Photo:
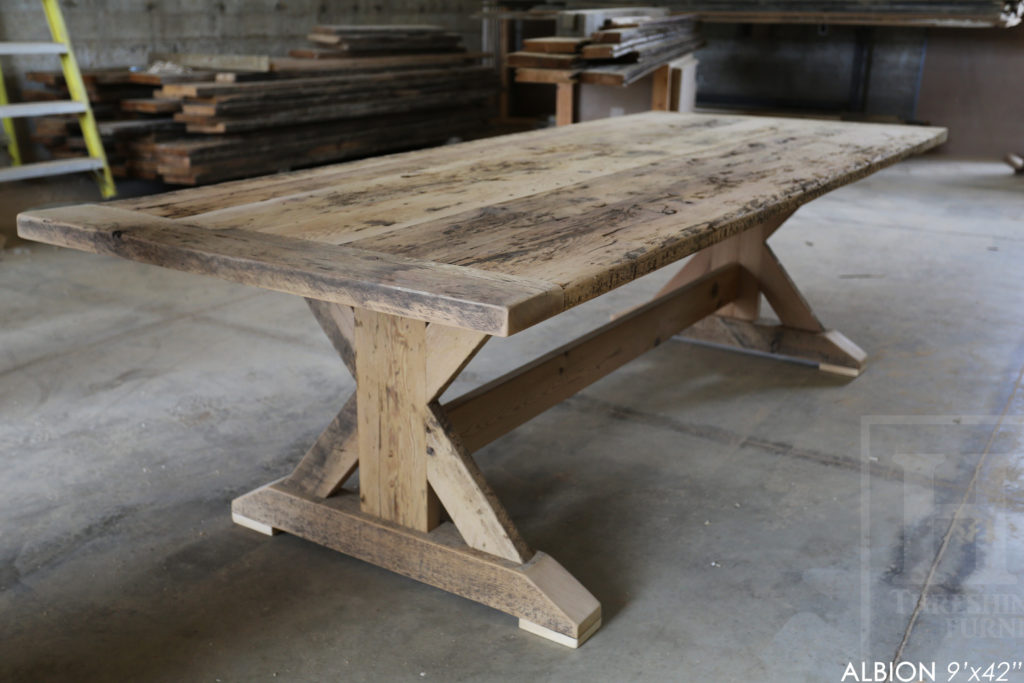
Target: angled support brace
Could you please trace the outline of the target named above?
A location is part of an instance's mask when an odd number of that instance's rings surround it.
[[[815,365],[822,371],[855,378],[863,369],[866,359],[865,352],[838,331],[825,328],[765,240],[793,214],[788,212],[696,253],[659,293],[659,297],[691,283],[708,272],[730,262],[740,265],[747,273],[736,300],[680,333],[683,339],[741,350],[790,358]],[[759,321],[761,293],[778,316],[780,324],[770,324]]]

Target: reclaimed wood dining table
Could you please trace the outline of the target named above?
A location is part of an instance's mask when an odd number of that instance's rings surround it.
[[[674,335],[746,350],[795,358],[829,372],[857,376],[866,354],[843,335],[822,324],[765,241],[804,203],[945,140],[942,128],[726,115],[649,112],[127,200],[30,211],[17,218],[23,238],[229,280],[303,297],[357,383],[355,391],[290,474],[232,501],[233,521],[263,533],[287,532],[516,616],[522,628],[576,648],[601,626],[600,602],[553,558],[529,547],[489,486],[472,453]],[[514,334],[688,256],[683,266],[651,300],[512,372],[448,401],[441,396],[488,339]],[[779,320],[770,324],[759,317],[762,294]],[[346,485],[358,469],[358,486]]]

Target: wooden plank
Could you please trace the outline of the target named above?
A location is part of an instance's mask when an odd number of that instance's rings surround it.
[[[823,193],[942,142],[943,129],[788,119],[651,112],[335,166],[209,188],[118,202],[115,207],[187,219],[188,224],[221,232],[284,236],[310,247],[348,245],[370,252],[448,265],[456,273],[462,267],[557,284],[564,290],[564,307],[571,307],[793,209]],[[454,325],[487,332],[487,326]],[[73,226],[76,217],[69,211],[65,220]],[[460,294],[471,301],[476,298],[467,290]],[[307,277],[321,278],[315,269]]]
[[[556,126],[563,126],[573,124],[575,117],[575,97],[576,91],[574,83],[560,83],[557,85],[556,98]]]
[[[426,423],[427,472],[430,485],[437,495],[468,546],[517,563],[527,562],[534,553],[522,538],[486,481],[476,464],[444,422],[436,407],[432,407]]]
[[[481,603],[566,636],[577,646],[601,624],[601,606],[586,589],[548,555],[538,551],[526,564],[519,564],[466,547],[451,524],[444,524],[427,535],[361,514],[355,495],[339,495],[324,501],[313,499],[281,484],[260,489],[235,500],[232,505],[233,513],[275,529],[279,529],[443,590]]]
[[[550,69],[528,68],[516,68],[515,81],[523,83],[552,83],[559,84],[576,82],[579,69]]]
[[[558,36],[550,37],[526,38],[523,41],[523,51],[534,53],[548,53],[569,54],[578,53],[589,40],[585,38]]]
[[[586,66],[581,72],[579,78],[582,83],[616,86],[625,86],[637,81],[663,65],[692,52],[703,44],[703,39],[696,38],[686,41],[669,41],[665,43],[656,43],[651,45],[652,51],[641,50],[638,63],[610,64],[597,67]]]
[[[781,125],[766,137],[752,136],[742,126],[717,128],[700,138],[719,142],[679,157],[664,151],[672,136],[662,136],[663,159],[611,173],[617,155],[607,146],[599,158],[607,176],[593,170],[577,185],[537,194],[538,179],[534,173],[525,189],[534,188],[534,194],[421,222],[413,226],[352,241],[355,246],[431,257],[437,261],[471,263],[504,272],[549,277],[564,287],[568,305],[574,305],[745,230],[773,216],[788,212],[811,198],[920,149],[930,148],[943,138],[944,132],[920,128],[816,123],[761,119],[748,122],[764,131]],[[635,117],[692,120],[687,115],[652,112]],[[757,183],[749,186],[739,179],[748,173],[757,173]],[[504,242],[494,242],[495,231],[508,236]],[[784,144],[772,143],[783,130]],[[909,137],[920,136],[918,145],[909,144]],[[851,149],[861,149],[852,165]],[[893,134],[905,142],[894,145]]]
[[[151,114],[165,114],[178,112],[181,108],[181,104],[179,101],[163,99],[142,98],[144,99],[124,99],[120,101],[120,106],[122,110],[130,112],[137,112]]]
[[[307,451],[292,473],[283,480],[291,486],[313,497],[326,498],[336,494],[344,483],[355,471],[359,463],[359,451],[357,433],[357,416],[356,399],[353,395],[342,409]]]
[[[412,81],[427,82],[434,80],[450,80],[456,77],[477,77],[492,73],[488,67],[459,65],[414,69],[405,67],[384,72],[353,73],[349,72],[329,73],[321,75],[298,78],[283,78],[259,81],[178,83],[166,85],[160,92],[160,97],[177,98],[206,98],[231,96],[262,97],[267,98],[314,94],[331,90],[350,88],[384,87],[388,84]]]
[[[481,102],[493,96],[495,91],[491,87],[463,89],[457,87],[452,89],[426,93],[417,97],[349,101],[267,111],[258,114],[220,117],[192,116],[185,113],[175,114],[175,121],[186,124],[188,132],[219,134],[261,129],[278,126],[293,126],[297,124],[360,118],[379,115],[402,114]]]
[[[651,109],[655,111],[668,111],[670,108],[671,82],[671,66],[667,64],[660,67],[653,73],[652,88],[652,102]]]
[[[427,345],[428,353],[426,391],[428,401],[434,401],[444,392],[455,378],[489,339],[488,335],[473,331],[432,324],[427,327]]]
[[[647,53],[670,49],[675,44],[699,40],[693,31],[682,31],[642,33],[626,41],[618,43],[593,43],[584,47],[581,54],[584,59],[589,60],[613,59],[629,55],[638,55],[642,56]]]
[[[231,227],[240,219],[256,230],[274,232],[282,222],[275,212],[276,202],[258,205],[269,210],[254,213],[248,204],[276,197],[293,196],[291,219],[305,238],[340,243],[411,227],[426,220],[458,215],[467,209],[502,202],[513,197],[553,192],[586,181],[594,181],[603,174],[635,169],[674,154],[696,154],[691,136],[708,132],[706,124],[698,117],[667,131],[659,126],[638,126],[625,130],[617,119],[606,119],[559,131],[558,145],[546,142],[554,131],[548,130],[437,148],[421,161],[409,156],[373,160],[302,174],[291,179],[269,178],[248,183],[245,188],[219,188],[191,194],[185,205],[169,195],[143,200],[128,200],[127,205],[141,204],[146,210],[184,216],[196,212],[206,214],[195,219],[208,227]],[[333,211],[339,186],[345,186],[346,223],[341,225]],[[598,136],[609,153],[597,156],[583,152]],[[750,132],[746,126],[728,126],[730,135],[741,136]],[[461,184],[472,178],[473,192],[468,194]],[[388,224],[381,225],[381,212],[388,214]],[[522,149],[530,149],[530,160],[523,159]],[[552,172],[541,174],[536,171],[540,165]],[[760,127],[760,122],[751,118],[751,127]],[[576,151],[567,155],[564,145]],[[631,141],[623,148],[625,136]],[[483,164],[479,159],[494,159]]]
[[[527,181],[535,191],[547,192],[578,182],[583,176],[631,168],[664,156],[665,145],[675,143],[672,153],[692,153],[693,143],[679,144],[707,126],[697,119],[667,132],[658,126],[645,125],[631,126],[629,155],[616,154],[614,150],[622,146],[621,120],[605,119],[558,131],[560,144],[582,144],[600,135],[611,151],[602,166],[582,162],[552,146],[548,129],[442,147],[411,155],[371,159],[283,176],[264,177],[239,184],[119,201],[118,206],[176,218],[209,214],[198,218],[204,225],[229,227],[237,216],[257,230],[270,231],[282,223],[273,215],[276,198],[305,196],[303,229],[305,238],[340,242],[337,217],[330,215],[333,204],[324,203],[325,193],[336,192],[340,185],[355,190],[346,200],[346,206],[363,206],[372,195],[374,208],[367,213],[365,225],[346,215],[346,224],[361,229],[391,230],[410,225],[426,216],[436,216],[521,194]],[[523,164],[521,150],[528,146],[533,159],[542,158],[560,172],[538,175],[533,164]],[[457,185],[471,172],[475,191],[469,196]],[[318,225],[308,222],[314,214],[323,218],[326,232],[316,232]],[[478,158],[503,158],[500,163],[480,165]],[[380,225],[380,211],[386,212],[392,225]],[[413,202],[409,215],[401,213],[406,202]],[[258,205],[268,210],[251,212],[247,205]],[[504,158],[519,153],[520,162]],[[511,175],[516,183],[502,182]],[[401,183],[389,183],[390,178],[401,179]]]
[[[755,274],[761,290],[783,324],[789,327],[815,332],[824,332],[824,327],[779,261],[777,257],[767,244],[761,244],[762,251],[758,269]]]
[[[355,315],[355,335],[360,493],[361,509],[364,513],[420,531],[428,531],[437,525],[439,509],[431,505],[427,477],[427,454],[426,433],[423,426],[426,417],[426,323],[356,308]]]
[[[610,323],[446,404],[444,410],[469,453],[475,451],[560,402],[717,310],[734,298],[739,291],[741,269],[734,264],[709,273],[691,284],[658,298]]]
[[[342,359],[347,369],[355,378],[355,351],[353,345],[355,324],[354,319],[354,312],[351,307],[307,298],[306,302],[318,323]]]
[[[520,51],[507,54],[507,64],[511,67],[538,68],[568,69],[579,64],[579,56],[574,54],[536,53],[524,52]]]
[[[182,73],[164,72],[134,71],[129,74],[130,83],[159,87],[173,83],[211,81],[215,80],[218,72],[211,70],[199,70],[191,69]]]
[[[214,273],[224,279],[331,302],[504,336],[527,327],[562,310],[561,288],[549,283],[487,273],[473,269],[389,256],[345,247],[331,247],[306,241],[237,230],[209,230],[174,221],[100,205],[84,205],[75,207],[35,211],[18,215],[18,231],[23,238],[100,253],[108,253],[143,262],[189,272]]]
[[[332,122],[323,137],[306,136],[305,132],[314,127],[282,127],[280,136],[268,137],[262,135],[244,136],[217,136],[226,139],[225,145],[211,144],[198,148],[189,144],[170,143],[166,148],[160,145],[159,167],[160,173],[190,176],[194,181],[221,180],[236,177],[244,177],[263,172],[267,173],[324,162],[442,143],[454,135],[466,135],[486,126],[479,112],[454,112],[444,110],[417,112],[417,116],[404,117],[409,123],[404,124],[393,117],[378,117],[372,124],[362,120]],[[356,130],[350,130],[349,123],[355,124]]]
[[[270,57],[270,71],[276,72],[343,71],[365,71],[389,69],[404,67],[421,67],[472,62],[491,56],[486,53],[465,53],[415,55],[405,55],[385,57],[371,57],[332,59],[306,59],[286,57]]]

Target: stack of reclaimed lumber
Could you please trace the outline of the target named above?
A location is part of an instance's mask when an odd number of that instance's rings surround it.
[[[458,66],[439,69],[402,70],[338,74],[304,78],[279,78],[270,80],[167,85],[158,94],[162,97],[179,99],[183,109],[174,119],[186,125],[186,131],[197,135],[157,145],[160,173],[168,183],[197,184],[270,172],[335,160],[433,144],[480,130],[490,114],[488,102],[496,91],[494,69],[480,66]]]
[[[702,40],[696,28],[696,16],[688,14],[661,16],[619,16],[606,19],[602,28],[585,37],[547,37],[524,40],[524,51],[512,53],[508,57],[509,66],[517,67],[516,79],[520,82],[549,83],[583,82],[607,85],[626,86],[653,72],[661,66],[691,53],[702,45]]]
[[[98,96],[97,102],[110,100],[111,109],[99,116],[101,132],[114,169],[121,175],[159,179],[169,183],[193,185],[258,175],[334,161],[431,145],[480,133],[490,120],[498,81],[493,68],[481,66],[482,55],[467,53],[456,36],[434,26],[355,26],[323,25],[314,27],[309,38],[317,47],[294,49],[287,58],[252,55],[159,55],[173,69],[154,74],[131,69],[110,70],[109,82],[132,86],[118,97]],[[40,124],[35,136],[55,156],[66,155],[83,144],[73,116]]]
[[[158,97],[180,101],[183,109],[174,119],[187,125],[188,133],[228,133],[290,125],[358,118],[423,110],[454,108],[484,100],[493,93],[493,68],[478,66],[436,69],[400,70],[370,73],[347,73],[306,78],[280,78],[271,80],[224,83],[171,84],[158,91]]]

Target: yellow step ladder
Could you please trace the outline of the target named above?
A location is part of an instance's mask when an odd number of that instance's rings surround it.
[[[43,55],[59,55],[66,85],[70,95],[70,101],[9,103],[1,70],[0,75],[0,120],[7,138],[8,150],[13,166],[0,167],[0,182],[83,172],[94,172],[103,198],[109,198],[117,193],[81,73],[73,52],[65,22],[57,0],[41,0],[52,37],[53,42],[0,42],[0,56]],[[76,113],[89,156],[28,164],[23,163],[12,119],[53,115]]]

